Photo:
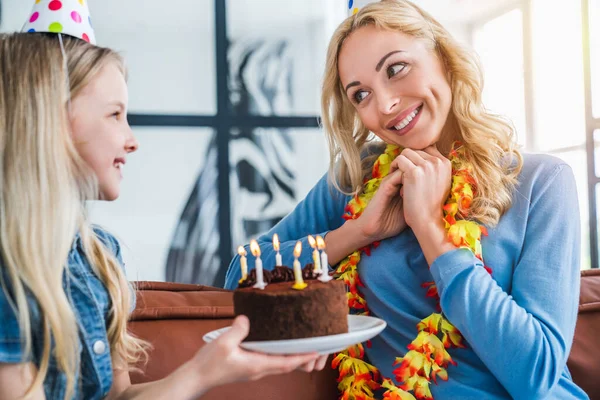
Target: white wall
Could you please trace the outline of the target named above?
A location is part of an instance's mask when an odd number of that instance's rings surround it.
[[[196,180],[198,174],[204,163],[203,157],[213,130],[205,128],[135,128],[134,131],[140,143],[139,150],[129,156],[123,171],[124,178],[120,198],[113,202],[91,202],[90,207],[90,214],[93,221],[103,226],[116,235],[122,244],[128,277],[133,280],[164,280],[164,267],[170,242],[178,219]]]

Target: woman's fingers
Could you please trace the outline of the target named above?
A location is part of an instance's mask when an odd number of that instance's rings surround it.
[[[424,151],[408,149],[403,150],[401,154],[409,160],[416,166],[424,166],[427,162],[431,160],[432,156]]]
[[[399,190],[402,185],[403,179],[403,171],[397,170],[391,173],[383,180],[381,184],[380,189],[388,198],[393,196],[397,194]]]
[[[392,162],[390,166],[390,171],[400,170],[401,171],[406,172],[416,167],[415,163],[408,158],[408,157],[404,155],[404,151],[403,154],[401,154],[395,158]],[[421,157],[417,155],[421,161],[422,159]]]

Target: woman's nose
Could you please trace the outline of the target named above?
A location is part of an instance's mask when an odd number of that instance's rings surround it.
[[[396,111],[401,100],[399,95],[390,90],[380,90],[377,100],[378,100],[379,110],[383,114],[390,114]]]

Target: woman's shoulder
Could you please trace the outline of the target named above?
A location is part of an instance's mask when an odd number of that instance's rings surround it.
[[[533,185],[547,183],[552,180],[563,171],[572,177],[572,170],[569,164],[562,159],[552,155],[540,153],[522,153],[523,163],[519,181],[523,182],[529,182]]]
[[[568,166],[567,162],[560,158],[549,154],[543,153],[532,153],[522,152],[523,162],[523,170],[534,170],[543,172],[550,170],[559,169],[563,167]]]
[[[523,164],[518,179],[517,192],[522,195],[528,198],[530,202],[534,202],[538,198],[549,195],[562,196],[566,196],[565,192],[576,192],[575,178],[571,166],[564,160],[555,156],[547,154],[531,153],[523,153]]]

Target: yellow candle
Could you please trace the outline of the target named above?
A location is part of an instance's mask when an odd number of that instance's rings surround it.
[[[247,279],[247,261],[246,257],[247,253],[244,248],[243,246],[239,246],[238,249],[238,253],[240,256],[241,275],[240,283]]]
[[[308,235],[308,241],[310,246],[314,249],[312,254],[314,269],[313,267],[313,271],[316,275],[321,273],[321,264],[319,256],[319,253],[317,249],[316,241],[313,237],[312,235]]]
[[[303,281],[302,274],[301,266],[298,257],[300,256],[302,249],[302,244],[299,240],[295,246],[294,251],[294,255],[295,259],[293,265],[293,269],[295,280],[295,284],[291,287],[298,290],[301,290],[307,287],[307,284]]]

